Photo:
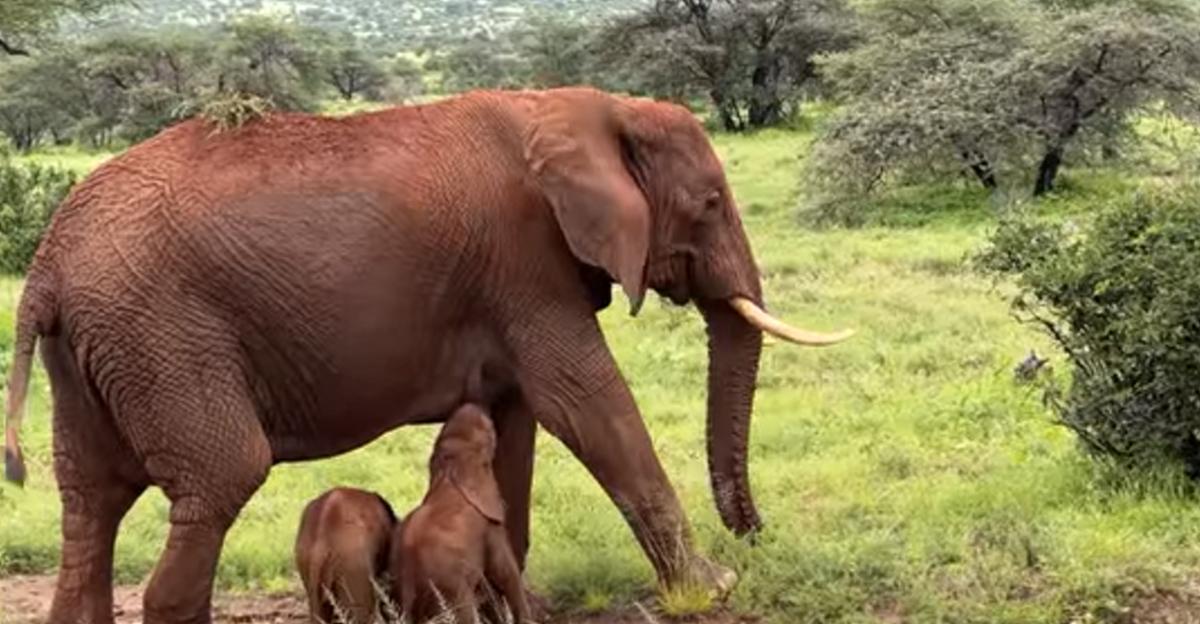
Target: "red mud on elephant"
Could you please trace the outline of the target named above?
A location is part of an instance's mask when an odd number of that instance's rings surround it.
[[[476,92],[430,104],[336,118],[277,113],[219,133],[199,119],[181,123],[102,165],[75,188],[54,216],[29,272],[18,313],[6,432],[7,476],[20,482],[24,473],[17,432],[35,345],[38,339],[53,391],[54,469],[63,504],[63,546],[51,622],[112,622],[112,548],[120,520],[147,486],[160,486],[171,502],[168,544],[144,591],[144,619],[150,623],[209,621],[213,577],[225,533],[275,463],[325,458],[356,448],[400,425],[442,421],[463,399],[464,380],[481,369],[513,371],[518,390],[492,406],[497,436],[495,470],[506,507],[505,525],[522,569],[528,548],[528,517],[536,425],[563,441],[620,507],[663,584],[697,583],[726,593],[737,577],[696,553],[685,513],[653,449],[641,415],[603,337],[595,313],[610,303],[612,283],[620,284],[636,314],[648,289],[698,308],[707,322],[709,341],[707,446],[714,498],[726,527],[744,536],[762,525],[748,485],[747,444],[763,330],[804,345],[834,345],[850,334],[818,335],[792,328],[764,313],[759,274],[721,165],[696,118],[682,107],[576,88],[545,91]]]

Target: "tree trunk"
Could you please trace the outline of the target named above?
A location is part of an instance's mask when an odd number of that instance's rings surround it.
[[[995,191],[998,187],[998,183],[995,172],[990,163],[986,158],[977,152],[966,150],[962,150],[961,156],[981,184],[990,191]]]
[[[1193,480],[1200,480],[1200,443],[1195,434],[1188,432],[1184,437],[1180,450],[1180,455],[1184,463],[1185,471],[1186,476]]]
[[[781,121],[782,115],[782,104],[777,98],[773,99],[764,99],[756,98],[751,102],[748,114],[748,126],[751,128],[760,128],[772,126],[777,124]]]
[[[1035,197],[1041,196],[1053,190],[1056,178],[1062,163],[1063,149],[1061,146],[1053,146],[1048,149],[1039,165],[1035,187],[1033,193]]]
[[[752,92],[748,115],[748,127],[753,128],[761,128],[777,124],[781,121],[783,105],[778,93],[778,69],[773,61],[762,61],[756,66],[752,76]]]
[[[710,95],[721,122],[722,127],[725,131],[732,132],[740,132],[743,128],[736,110],[736,103],[731,103],[720,88],[714,88],[710,90]]]

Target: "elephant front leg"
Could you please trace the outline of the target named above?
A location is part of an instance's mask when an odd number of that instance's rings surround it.
[[[572,357],[538,358],[544,362],[554,362],[553,372],[540,377],[526,391],[526,396],[534,397],[538,422],[563,442],[580,459],[622,512],[656,571],[660,583],[670,586],[697,584],[714,589],[718,595],[726,595],[736,581],[736,575],[730,570],[710,562],[695,552],[690,527],[679,500],[654,450],[651,439],[629,389],[606,348],[601,345],[595,348],[574,350]]]
[[[529,544],[530,505],[536,433],[536,423],[532,410],[522,397],[516,397],[497,407],[493,415],[497,436],[497,443],[494,466],[495,474],[506,509],[505,524],[513,551],[520,569],[524,570]]]
[[[536,436],[536,423],[532,409],[524,397],[517,396],[496,407],[493,415],[497,433],[497,445],[495,467],[496,478],[506,507],[505,527],[518,568],[524,572],[529,547],[530,507]],[[549,604],[544,598],[535,594],[525,585],[525,596],[534,620],[541,620],[548,616]],[[492,614],[490,621],[503,621],[497,614]]]

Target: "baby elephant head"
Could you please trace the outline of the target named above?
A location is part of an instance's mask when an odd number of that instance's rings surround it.
[[[492,522],[502,523],[504,518],[503,504],[492,468],[492,463],[496,448],[496,434],[491,419],[482,408],[473,404],[466,404],[461,407],[448,419],[438,436],[430,462],[431,489],[447,482],[457,489],[475,510]]]

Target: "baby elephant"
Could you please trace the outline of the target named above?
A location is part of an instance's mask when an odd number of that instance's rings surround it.
[[[305,587],[312,621],[330,623],[343,620],[346,624],[369,624],[375,620],[377,609],[376,589],[373,581],[386,569],[391,533],[397,520],[390,505],[378,494],[353,488],[339,487],[330,490],[309,502],[304,509],[295,546],[296,565]]]
[[[504,525],[504,508],[492,468],[497,438],[490,418],[480,406],[468,403],[456,410],[443,427],[435,443],[430,462],[430,486],[422,502],[394,531],[390,564],[395,592],[400,599],[402,612],[410,623],[419,624],[450,610],[460,624],[477,621],[476,593],[484,579],[504,597],[516,623],[530,621],[520,574]]]

